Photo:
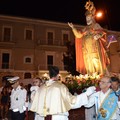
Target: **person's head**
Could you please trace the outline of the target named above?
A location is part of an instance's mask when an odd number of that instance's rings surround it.
[[[4,80],[2,80],[2,86],[6,86],[6,81]]]
[[[111,89],[112,87],[113,91],[117,91],[120,86],[120,82],[118,77],[111,77]]]
[[[41,79],[38,77],[37,77],[33,79],[33,85],[35,86],[39,86],[43,83]]]
[[[56,66],[51,66],[49,69],[49,73],[50,79],[58,80],[59,76],[59,68]]]
[[[16,89],[20,84],[19,79],[21,79],[17,76],[13,77],[8,79],[8,80],[10,83],[13,89]]]
[[[104,92],[105,92],[109,89],[111,85],[111,81],[110,77],[104,76],[106,77],[101,78],[99,85],[101,90]]]
[[[2,85],[3,87],[8,86],[10,85],[8,81],[8,79],[13,77],[15,76],[9,75],[5,76],[3,76],[2,79]]]
[[[2,90],[2,94],[6,94],[8,89],[6,88],[8,87],[4,87]]]
[[[87,1],[85,5],[85,9],[87,10],[85,14],[86,15],[86,19],[87,25],[91,25],[95,23],[95,15],[96,9],[93,2],[89,1]]]
[[[86,11],[86,21],[87,25],[91,25],[95,23],[95,21],[94,17],[91,13],[87,13]]]

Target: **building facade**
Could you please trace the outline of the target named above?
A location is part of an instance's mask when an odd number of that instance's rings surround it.
[[[50,66],[54,65],[58,66],[63,77],[67,74],[67,72],[63,63],[63,53],[65,53],[67,49],[66,44],[67,41],[74,41],[74,36],[72,32],[67,23],[63,23],[51,21],[42,20],[27,18],[16,17],[10,16],[6,16],[0,15],[0,78],[1,80],[3,76],[13,75],[17,75],[21,77],[21,79],[30,79],[38,75],[42,76],[43,74],[49,72],[47,71],[49,67]],[[112,34],[115,35],[118,41],[117,43],[113,43],[110,47],[110,54],[111,64],[110,71],[115,72],[119,73],[120,71],[120,36],[120,32],[110,31],[108,31],[108,34]],[[75,25],[77,26],[75,27],[81,28],[84,26]]]

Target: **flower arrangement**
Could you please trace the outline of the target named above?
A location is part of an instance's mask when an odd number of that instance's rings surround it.
[[[97,87],[99,83],[99,81],[101,77],[101,76],[96,73],[94,73],[91,75],[86,74],[84,75],[80,74],[79,76],[73,76],[70,74],[67,76],[66,77],[64,82],[62,81],[68,88],[69,90],[72,94],[76,93],[80,93],[86,91],[84,90],[90,86],[96,86]],[[41,79],[45,81],[49,79],[49,75],[46,73],[44,74],[43,74]]]
[[[83,91],[90,86],[96,86],[97,87],[99,83],[99,81],[101,77],[101,76],[96,73],[94,73],[91,75],[86,74],[84,75],[80,74],[79,76],[72,76],[71,74],[66,77],[65,84],[68,88],[69,90],[72,94],[77,93],[85,92]]]

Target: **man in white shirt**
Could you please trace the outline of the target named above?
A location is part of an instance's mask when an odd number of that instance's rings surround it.
[[[15,77],[9,78],[8,80],[11,84],[12,88],[13,88],[11,93],[10,100],[11,106],[10,104],[11,114],[11,120],[24,120],[25,118],[26,104],[27,92],[24,88],[20,86],[19,79],[19,77],[17,76]]]
[[[89,97],[89,101],[87,105],[84,106],[86,107],[90,107],[94,105],[95,103],[96,113],[96,120],[120,120],[117,117],[117,111],[120,107],[120,102],[118,102],[118,98],[115,93],[112,89],[110,89],[111,84],[111,80],[110,77],[103,77],[101,80],[99,86],[100,84],[100,87],[101,91],[99,91],[93,94]]]

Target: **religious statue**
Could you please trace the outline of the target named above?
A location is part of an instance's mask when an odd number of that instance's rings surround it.
[[[106,33],[98,23],[96,23],[95,18],[95,14],[96,10],[93,3],[89,0],[90,1],[86,2],[85,9],[87,10],[85,14],[86,16],[87,27],[86,25],[82,30],[77,30],[72,23],[68,23],[68,24],[72,29],[73,32],[75,36],[75,40],[76,56],[76,70],[82,74],[87,74],[92,75],[93,73],[102,74],[102,75],[106,73],[108,65],[110,64],[110,62],[109,58],[107,54],[107,46],[108,44],[106,38]]]

